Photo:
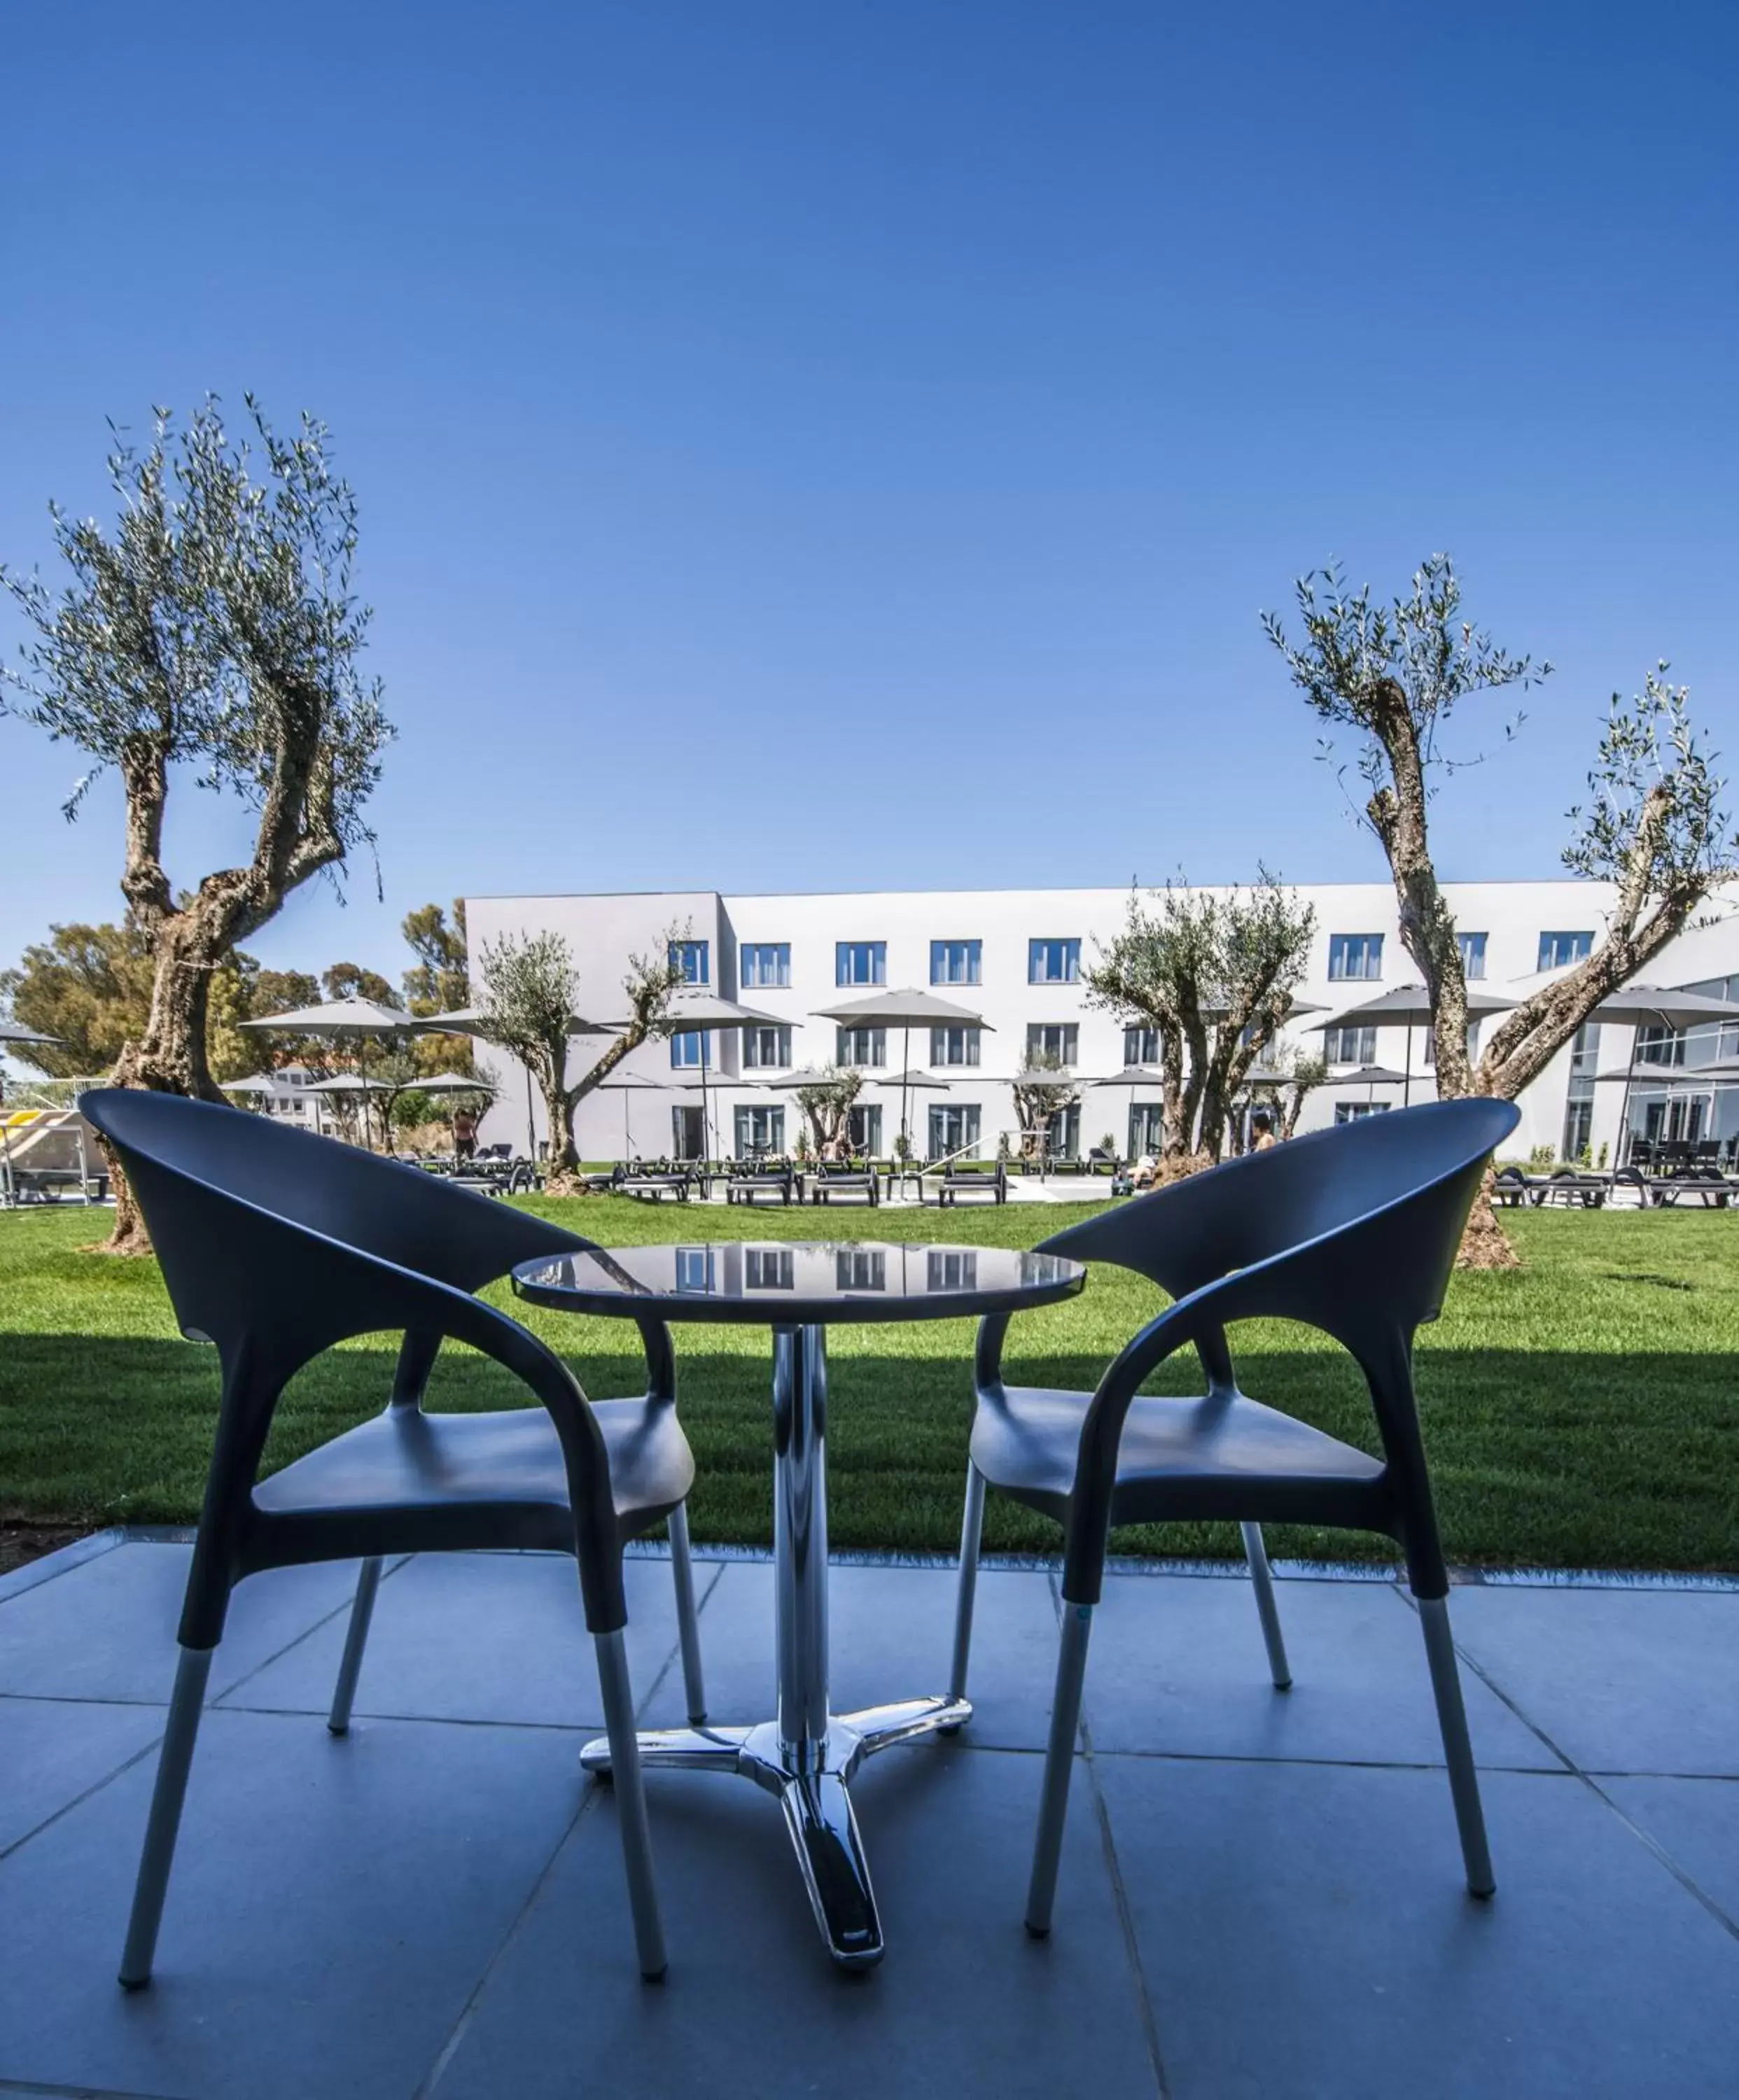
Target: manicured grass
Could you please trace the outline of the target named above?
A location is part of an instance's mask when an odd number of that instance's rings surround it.
[[[1465,1563],[1732,1568],[1739,1566],[1739,1217],[1722,1213],[1529,1213],[1507,1218],[1528,1264],[1521,1273],[1458,1277],[1442,1321],[1420,1335],[1418,1380],[1450,1555]],[[214,1353],[178,1338],[156,1266],[79,1252],[104,1227],[103,1215],[69,1210],[0,1215],[0,1513],[99,1522],[195,1518],[211,1436],[217,1381]],[[831,1534],[840,1545],[949,1551],[956,1544],[969,1412],[970,1322],[835,1330],[830,1383]],[[767,1335],[760,1329],[677,1328],[682,1409],[700,1468],[691,1510],[698,1539],[765,1542],[770,1527]],[[600,1242],[836,1235],[1025,1245],[1082,1214],[1074,1206],[927,1212],[729,1211],[593,1198],[538,1207]],[[1089,1389],[1108,1357],[1161,1301],[1148,1285],[1105,1269],[1078,1300],[1017,1321],[1005,1357],[1011,1380]],[[1328,1343],[1300,1329],[1265,1321],[1233,1333],[1242,1384],[1352,1442],[1372,1444],[1369,1405],[1356,1370]],[[383,1404],[395,1343],[380,1336],[338,1350],[296,1380],[280,1406],[267,1464],[281,1463]],[[567,1358],[595,1397],[637,1391],[641,1367],[620,1325],[529,1310],[529,1322]],[[518,1404],[522,1396],[493,1364],[452,1347],[437,1367],[430,1404],[460,1409]],[[986,1525],[991,1550],[1052,1550],[1057,1534],[1041,1520],[992,1498]],[[1229,1529],[1175,1527],[1163,1533],[1119,1533],[1119,1551],[1233,1552]],[[1335,1558],[1388,1552],[1384,1541],[1295,1530],[1272,1535],[1275,1552]],[[1155,1389],[1195,1390],[1193,1358],[1167,1365]]]

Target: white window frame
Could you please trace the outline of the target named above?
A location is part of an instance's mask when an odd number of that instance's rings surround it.
[[[1331,933],[1329,941],[1327,977],[1334,982],[1375,982],[1382,980],[1384,935],[1380,933]],[[1355,969],[1346,967],[1356,953],[1362,967]]]
[[[933,1069],[977,1068],[982,1064],[982,1030],[973,1024],[952,1024],[931,1027],[929,1064]]]
[[[1053,1057],[1064,1068],[1071,1068],[1079,1062],[1079,1023],[1071,1021],[1026,1024],[1026,1057],[1030,1069],[1035,1054]],[[1060,1038],[1059,1046],[1053,1048],[1046,1039],[1053,1035]]]
[[[982,939],[956,939],[932,940],[930,946],[930,982],[933,985],[951,984],[976,986],[982,982]],[[960,951],[960,969],[955,970],[955,951]]]
[[[837,986],[871,989],[885,986],[886,981],[886,941],[839,941],[836,942],[836,982]],[[857,974],[860,951],[867,975]]]
[[[739,978],[740,989],[788,989],[791,982],[790,969],[791,945],[788,942],[752,942],[743,944],[739,951]],[[770,973],[764,960],[771,956]]]
[[[1072,937],[1035,937],[1029,939],[1029,983],[1053,985],[1079,983],[1080,940]],[[1052,968],[1053,960],[1061,966],[1057,971]],[[1061,951],[1053,958],[1052,951]]]

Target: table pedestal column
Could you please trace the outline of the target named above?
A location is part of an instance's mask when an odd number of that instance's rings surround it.
[[[843,1716],[832,1715],[828,1698],[828,1538],[825,1469],[826,1357],[823,1327],[778,1327],[774,1333],[775,1545],[777,1714],[757,1726],[688,1728],[642,1733],[638,1740],[644,1767],[735,1771],[778,1796],[818,1925],[833,1959],[845,1968],[863,1968],[880,1961],[884,1950],[879,1917],[847,1783],[864,1758],[900,1741],[960,1725],[972,1716],[969,1701],[939,1696],[903,1701]],[[608,1741],[599,1738],[581,1753],[587,1770],[608,1773]]]

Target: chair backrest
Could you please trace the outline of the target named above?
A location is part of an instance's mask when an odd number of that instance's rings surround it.
[[[1492,1151],[1521,1120],[1513,1104],[1485,1097],[1427,1105],[1353,1121],[1288,1141],[1127,1202],[1041,1242],[1044,1251],[1117,1264],[1146,1276],[1176,1299],[1287,1251],[1388,1213],[1394,1223],[1386,1243],[1396,1255],[1390,1274],[1372,1278],[1403,1318],[1417,1321],[1434,1317],[1454,1262],[1469,1202]]]
[[[260,1211],[470,1293],[537,1254],[585,1248],[590,1243],[541,1218],[457,1187],[444,1177],[241,1110],[142,1090],[107,1088],[82,1094],[79,1105],[117,1152],[145,1211],[179,1317],[217,1340],[210,1306],[202,1304],[201,1251],[216,1235],[244,1230],[246,1211]]]

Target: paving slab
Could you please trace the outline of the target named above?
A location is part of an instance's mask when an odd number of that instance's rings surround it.
[[[1392,1584],[1283,1580],[1275,1588],[1294,1683],[1284,1694],[1273,1688],[1251,1584],[1232,1577],[1128,1576],[1108,1578],[1092,1629],[1084,1707],[1096,1749],[1209,1756],[1441,1764],[1443,1753],[1418,1617]],[[1463,1688],[1476,1755],[1483,1765],[1552,1768],[1560,1762],[1494,1694],[1469,1676]],[[1459,1628],[1461,1598],[1458,1591],[1450,1608]]]
[[[1141,2008],[1097,1826],[1084,1817],[1069,1833],[1057,1934],[1044,1944],[1030,1940],[1020,1922],[1041,1762],[1031,1755],[964,1749],[891,1751],[863,1767],[854,1790],[889,1949],[879,1969],[854,1978],[834,1970],[817,1937],[775,1800],[732,1776],[649,1775],[653,1836],[672,1961],[667,1983],[650,1991],[636,1979],[611,1803],[585,1817],[433,2085],[434,2100],[560,2100],[587,2090],[665,2094],[735,2090],[767,2100],[823,2094],[842,2100],[989,2093],[1004,2100],[1091,2092],[1099,2100],[1156,2093]]]
[[[383,1582],[377,1595],[354,1709],[360,1722],[377,1715],[602,1729],[602,1721],[594,1643],[585,1627],[575,1563],[566,1555],[418,1555]],[[252,1709],[324,1713],[329,1707],[347,1630],[347,1615],[341,1614],[241,1685],[229,1703]],[[636,1557],[626,1564],[629,1660],[636,1696],[644,1698],[677,1648],[672,1571],[668,1560]],[[697,1567],[697,1589],[704,1594],[717,1564]]]
[[[1600,1789],[1663,1850],[1679,1872],[1689,1878],[1739,1931],[1739,1782],[1724,1779],[1635,1778],[1601,1778]]]
[[[1739,1776],[1739,1598],[1719,1592],[1567,1586],[1474,1586],[1456,1590],[1451,1603],[1458,1643],[1508,1697],[1579,1766],[1591,1771]]]
[[[836,1714],[947,1691],[951,1658],[956,1583],[952,1570],[846,1563],[829,1570],[831,1699]],[[969,1692],[975,1707],[970,1738],[982,1747],[1039,1749],[1046,1742],[1057,1652],[1057,1621],[1049,1579],[1042,1573],[984,1570],[978,1584]],[[765,1563],[726,1563],[700,1617],[709,1717],[722,1724],[763,1721],[775,1714],[775,1619],[773,1569]],[[651,1726],[679,1725],[684,1718],[680,1679],[673,1672],[647,1709]]]
[[[164,1715],[149,1706],[0,1697],[0,1854],[3,1854],[94,1786],[97,1786],[161,1738]]]
[[[1499,1889],[1487,1905],[1466,1896],[1446,1785],[1439,1773],[1338,1767],[1102,1758],[1096,1759],[1173,2100],[1629,2100],[1669,2093],[1676,2100],[1732,2100],[1739,1946],[1580,1779],[1572,1775],[1487,1772],[1483,1785]]]
[[[176,1667],[176,1638],[192,1546],[143,1540],[124,1544],[0,1605],[0,1694],[167,1704]],[[210,1691],[214,1699],[346,1604],[355,1588],[357,1563],[337,1563],[269,1571],[245,1581],[233,1593],[225,1635],[214,1661]]]
[[[424,2076],[572,1822],[585,1791],[576,1767],[576,1739],[563,1732],[384,1723],[341,1742],[312,1718],[212,1711],[201,1730],[152,1986],[135,1994],[120,1991],[115,1973],[155,1760],[136,1766],[0,1862],[0,1913],[14,1923],[0,1977],[0,2079],[202,2100],[305,2100],[311,2093],[406,2100]]]

